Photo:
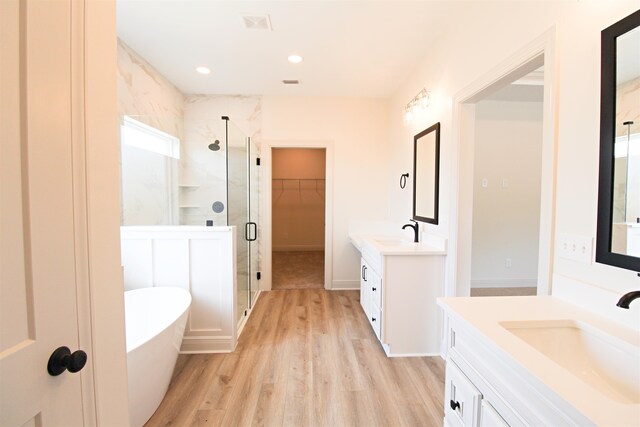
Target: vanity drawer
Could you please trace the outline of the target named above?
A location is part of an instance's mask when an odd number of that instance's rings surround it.
[[[381,320],[382,313],[379,307],[375,303],[371,303],[369,307],[371,312],[368,315],[369,321],[378,339],[380,339],[381,333],[381,324],[382,318]]]
[[[448,359],[446,365],[445,396],[445,418],[448,419],[450,424],[455,424],[452,420],[457,420],[462,426],[471,427],[475,427],[479,425],[479,414],[482,395],[473,384],[455,364],[452,360]]]
[[[368,282],[371,293],[371,301],[381,309],[382,309],[382,279],[373,271],[369,271]]]
[[[482,399],[481,406],[481,410],[479,424],[480,427],[509,427],[509,426],[493,407],[486,401]]]

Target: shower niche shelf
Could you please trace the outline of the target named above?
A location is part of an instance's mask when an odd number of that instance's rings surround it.
[[[182,183],[177,185],[181,188],[198,188],[201,186],[197,184]]]

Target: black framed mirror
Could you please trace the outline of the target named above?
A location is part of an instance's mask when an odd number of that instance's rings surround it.
[[[413,191],[413,219],[433,224],[438,224],[439,182],[440,133],[440,124],[439,122],[414,136]]]
[[[601,100],[600,151],[596,253],[596,262],[636,271],[640,271],[640,104],[640,14],[639,10],[602,31],[601,36]]]

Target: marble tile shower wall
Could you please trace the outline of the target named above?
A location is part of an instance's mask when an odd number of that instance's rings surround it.
[[[640,102],[640,78],[636,78],[621,84],[617,86],[616,115],[616,136],[627,136],[627,127],[622,125],[623,122],[630,121],[634,122],[630,129],[631,134],[640,132]]]
[[[178,201],[179,225],[205,225],[207,219],[213,220],[215,225],[226,225],[227,214],[225,130],[222,116],[227,116],[246,136],[250,136],[256,147],[260,149],[262,122],[261,97],[249,96],[185,95],[126,44],[118,39],[118,110],[120,117],[126,115],[181,139],[181,157],[179,165],[177,193],[173,199]],[[229,203],[241,203],[247,196],[238,189],[234,176],[235,172],[231,170]],[[216,214],[211,207],[216,200],[225,203],[224,211]],[[211,151],[207,147],[216,140],[220,140],[220,151]],[[145,203],[136,204],[136,209],[144,209]],[[144,212],[136,212],[136,218],[144,217]],[[123,213],[123,225],[128,222]],[[259,192],[258,185],[251,189]],[[237,139],[231,145],[242,142]]]
[[[118,98],[118,110],[120,117],[127,115],[146,124],[183,140],[184,102],[184,96],[172,83],[159,73],[148,63],[122,41],[118,39],[118,74],[117,78]]]
[[[117,42],[118,62],[117,86],[118,112],[120,119],[125,115],[183,140],[184,104],[184,96],[174,85],[122,41]],[[164,211],[167,207],[161,202],[168,199],[174,201],[179,200],[179,190],[176,184],[165,180],[162,166],[153,173],[149,169],[149,164],[140,163],[137,167],[131,164],[127,170],[140,172],[144,170],[143,179],[126,181],[129,188],[122,188],[123,199],[121,205],[121,221],[123,225],[165,225],[170,223],[168,218],[173,218],[172,224],[177,223],[176,214],[177,208],[172,209],[172,215],[167,215]],[[132,182],[144,183],[144,189],[131,188]],[[174,181],[178,171],[173,170],[172,173]],[[138,150],[133,149],[132,154]]]
[[[187,95],[185,99],[184,112],[184,127],[185,137],[182,144],[182,156],[180,164],[181,205],[190,207],[181,208],[180,217],[181,225],[204,225],[207,219],[212,219],[215,225],[226,225],[227,204],[226,179],[225,122],[220,118],[227,115],[235,125],[259,147],[261,132],[261,98],[256,96],[233,96]],[[231,151],[229,165],[229,203],[238,206],[246,205],[246,193],[241,182],[246,179],[242,165],[236,164],[235,157]],[[231,133],[229,149],[237,152],[243,149],[245,140]],[[225,210],[219,214],[213,211],[212,206],[215,201],[224,202]],[[208,146],[216,141],[220,141],[220,151],[210,151]],[[243,223],[247,219],[230,217],[230,223]],[[231,216],[239,214],[237,209],[230,209]],[[258,191],[258,187],[251,190]]]

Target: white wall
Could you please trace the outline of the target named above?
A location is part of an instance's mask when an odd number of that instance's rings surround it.
[[[471,287],[512,286],[536,286],[538,259],[542,139],[542,120],[543,106],[541,102],[488,101],[480,101],[476,106],[474,164]],[[510,268],[506,263],[507,258],[512,262]],[[483,186],[484,179],[487,185]]]
[[[410,161],[412,136],[438,120],[442,123],[441,146],[441,198],[440,225],[426,225],[427,230],[441,236],[449,236],[455,226],[450,220],[451,197],[457,191],[452,186],[451,163],[457,153],[452,150],[453,122],[453,99],[455,94],[484,75],[551,28],[555,26],[557,67],[556,72],[557,168],[555,222],[555,237],[567,233],[595,238],[597,210],[598,148],[599,143],[600,31],[635,11],[638,5],[636,0],[594,1],[575,2],[480,2],[470,7],[438,42],[424,49],[425,60],[401,85],[392,98],[389,111],[390,133],[389,142],[395,149],[389,151],[390,166],[387,181],[392,219],[404,219],[411,210],[411,192],[397,190],[397,169],[407,169]],[[582,283],[609,290],[616,295],[638,288],[638,278],[634,272],[595,263],[585,264],[560,258],[555,254],[553,268],[554,274],[575,279]],[[432,102],[425,116],[405,128],[402,124],[401,114],[404,106],[423,86],[432,91]],[[611,298],[595,304],[615,305]],[[579,296],[581,292],[573,292],[573,296]]]
[[[397,143],[388,139],[388,112],[386,100],[357,98],[289,97],[265,96],[263,100],[263,141],[333,141],[333,177],[335,184],[333,189],[333,287],[359,287],[359,252],[348,242],[348,225],[353,221],[387,219],[388,191],[384,179],[389,173],[387,162],[387,154]],[[397,170],[398,177],[402,171]]]

